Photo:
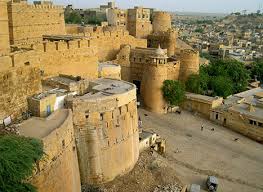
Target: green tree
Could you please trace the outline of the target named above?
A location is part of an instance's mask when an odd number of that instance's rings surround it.
[[[75,24],[81,24],[82,18],[80,14],[76,11],[73,11],[69,13],[65,13],[65,21],[66,23]]]
[[[200,28],[198,28],[194,31],[197,33],[204,33],[204,29]]]
[[[262,82],[263,82],[263,59],[261,59],[256,61],[252,64],[251,75],[251,76],[252,80],[256,75],[258,79]]]
[[[26,181],[27,178],[32,175],[35,163],[40,160],[43,154],[43,146],[42,142],[36,139],[29,138],[12,135],[1,135],[0,138],[0,191],[7,192],[35,192],[36,188]]]
[[[208,88],[209,78],[208,74],[200,70],[200,73],[198,74],[194,74],[190,75],[187,81],[186,82],[186,90],[193,93],[200,94],[205,94],[207,92]]]
[[[169,103],[171,105],[176,106],[180,104],[184,101],[185,97],[185,86],[181,82],[173,80],[164,80],[162,90],[164,98],[168,104]]]
[[[213,95],[216,96],[221,96],[225,98],[233,93],[233,84],[230,78],[223,76],[218,76],[211,79],[211,84],[213,92]]]

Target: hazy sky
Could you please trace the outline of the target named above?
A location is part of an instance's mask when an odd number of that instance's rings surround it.
[[[146,7],[151,7],[164,10],[171,11],[184,11],[205,12],[221,12],[228,13],[236,11],[240,11],[246,9],[246,10],[255,12],[259,7],[260,4],[263,9],[263,0],[115,0],[116,4],[121,8],[125,8],[132,7],[135,5],[140,5]],[[86,8],[97,7],[101,4],[105,4],[108,2],[105,0],[52,0],[57,4],[73,4],[75,8]]]

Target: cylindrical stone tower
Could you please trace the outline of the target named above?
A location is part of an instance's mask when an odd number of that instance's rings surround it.
[[[9,34],[8,16],[7,7],[7,1],[5,0],[0,0],[0,55],[2,54],[6,54],[8,53],[10,49]]]
[[[156,56],[152,57],[152,61],[145,67],[145,71],[143,76],[141,88],[142,92],[142,96],[145,107],[147,109],[150,111],[157,113],[166,113],[167,105],[163,97],[162,89],[163,83],[167,79],[168,75],[167,72],[168,74],[167,68],[168,70],[167,61],[167,55],[162,53],[161,54],[160,48],[156,50],[159,52]]]
[[[167,50],[168,57],[174,56],[175,55],[176,43],[177,35],[177,31],[173,30],[174,29],[169,29],[167,33],[168,33]]]
[[[153,32],[156,33],[161,32],[165,32],[169,30],[167,29],[171,29],[171,15],[169,13],[160,11],[157,11],[153,13]]]
[[[180,73],[179,78],[181,81],[185,81],[188,79],[189,75],[193,74],[197,74],[199,71],[199,52],[194,50],[188,49],[184,49],[186,50],[181,50],[180,55],[180,63],[181,61],[180,68]]]

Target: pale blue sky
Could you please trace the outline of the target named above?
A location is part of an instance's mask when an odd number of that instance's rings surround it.
[[[145,7],[151,7],[169,11],[182,11],[205,12],[221,12],[228,13],[236,11],[240,11],[246,9],[246,10],[255,12],[259,7],[260,4],[263,9],[263,0],[116,0],[117,7],[125,8],[132,7],[135,5],[141,5]],[[97,7],[101,4],[105,4],[108,2],[105,0],[54,0],[55,3],[64,4],[73,4],[77,8],[86,8]]]

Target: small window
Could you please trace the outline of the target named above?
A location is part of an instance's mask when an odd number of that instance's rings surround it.
[[[90,47],[90,40],[88,40],[88,47]]]
[[[25,62],[24,65],[29,66],[30,64],[30,62]]]
[[[86,119],[90,118],[89,117],[89,115],[85,115]]]
[[[62,140],[62,147],[65,148],[65,140]]]
[[[216,117],[217,121],[219,118],[219,114],[217,112]]]
[[[80,41],[78,41],[78,48],[80,48]]]
[[[103,113],[100,113],[100,120],[103,120]]]
[[[43,46],[44,52],[46,52],[46,43],[44,43]]]
[[[263,123],[259,122],[258,121],[258,126],[261,127],[263,127]]]

